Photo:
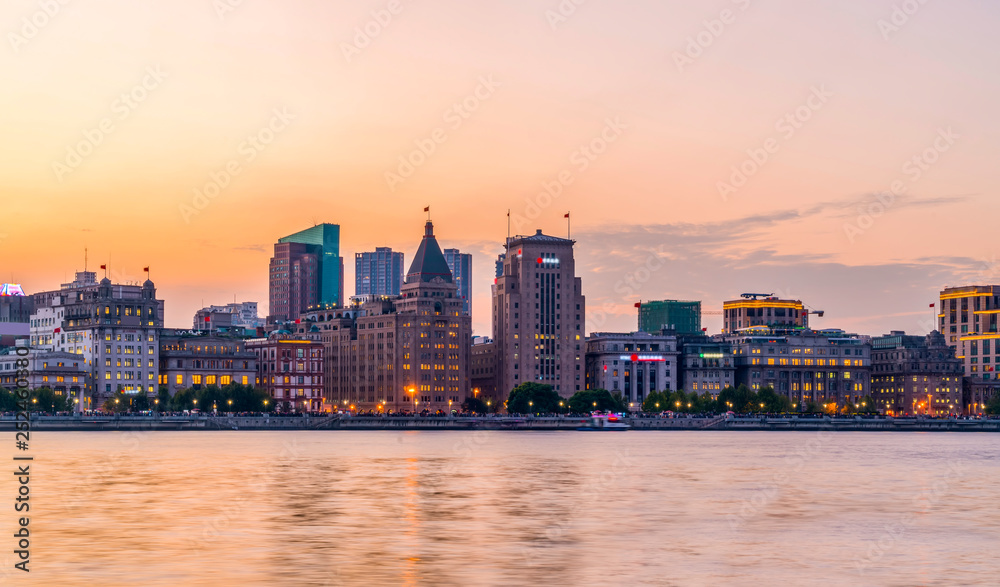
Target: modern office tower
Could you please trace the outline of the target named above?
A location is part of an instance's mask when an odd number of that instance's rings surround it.
[[[744,299],[723,302],[723,334],[731,334],[743,329],[758,326],[780,328],[801,328],[805,329],[809,327],[808,316],[809,312],[800,300],[783,300],[776,297],[766,296],[762,299],[756,299],[763,294],[744,294]]]
[[[431,412],[457,410],[468,396],[473,395],[470,384],[471,318],[462,312],[462,302],[447,263],[433,233],[433,223],[427,222],[424,235],[397,297],[375,296],[355,297],[350,307],[326,310],[319,309],[302,314],[293,334],[322,341],[325,351],[324,369],[326,385],[325,396],[327,407],[341,410]]]
[[[404,257],[403,252],[393,252],[391,248],[385,247],[379,247],[373,252],[357,253],[355,263],[355,296],[399,296],[403,279]]]
[[[296,318],[303,312],[314,306],[336,307],[343,304],[343,262],[339,250],[340,226],[332,224],[321,224],[280,239],[274,246],[274,253],[269,266],[269,297],[270,303],[269,322],[284,321]]]
[[[505,396],[520,383],[531,382],[551,385],[560,396],[568,397],[585,388],[585,299],[580,278],[576,277],[573,250],[576,241],[545,235],[539,229],[534,235],[513,237],[507,240],[503,271],[493,288],[493,338],[496,345],[498,393]]]
[[[940,324],[940,331],[945,337],[946,343],[955,350],[958,357],[963,360],[965,376],[977,382],[993,382],[1000,383],[1000,370],[997,365],[1000,360],[1000,331],[998,331],[998,316],[1000,316],[1000,286],[996,285],[947,288],[940,292],[940,303],[938,317]]]
[[[87,284],[82,287],[66,283],[58,292],[44,292],[38,296],[48,305],[37,309],[32,316],[32,340],[44,341],[43,349],[80,355],[90,373],[91,387],[84,390],[78,404],[79,409],[97,409],[117,392],[152,395],[156,393],[159,369],[159,333],[163,326],[163,301],[157,299],[153,281],[147,280],[141,286],[113,284],[107,277],[95,285]]]
[[[750,330],[713,338],[731,343],[734,352],[737,370],[736,385],[745,384],[755,391],[770,386],[776,393],[788,397],[800,411],[805,403],[812,402],[820,405],[834,403],[841,407],[863,401],[871,393],[871,344],[864,338],[838,330],[806,331],[796,328],[778,328],[756,327]]]
[[[471,295],[472,285],[472,254],[463,254],[457,249],[445,249],[443,252],[445,259],[452,273],[453,280],[458,288],[458,294],[464,302],[463,309],[463,313],[467,315],[471,315],[471,303],[472,299]]]
[[[872,397],[879,412],[891,415],[954,415],[963,413],[963,361],[955,356],[955,349],[948,346],[944,337],[940,332],[935,331],[925,336],[910,336],[901,331],[894,331],[887,335],[872,339]],[[969,413],[977,413],[970,408]]]
[[[662,301],[650,301],[637,303],[639,310],[639,332],[657,333],[664,329],[674,330],[678,335],[701,334],[701,301],[692,301],[666,300]]]
[[[677,335],[665,332],[657,333],[636,332],[632,333],[592,333],[586,340],[586,384],[588,389],[605,389],[613,393],[621,393],[632,411],[638,411],[646,397],[653,391],[678,390],[679,355]]]

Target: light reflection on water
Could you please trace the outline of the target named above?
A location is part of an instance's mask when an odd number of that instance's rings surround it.
[[[45,585],[608,585],[796,584],[994,585],[1000,566],[995,560],[1000,436],[984,434],[749,432],[629,432],[622,434],[483,432],[314,432],[39,433],[33,437],[31,575],[0,574],[7,583]],[[16,489],[8,475],[3,487],[11,497]],[[2,522],[13,529],[13,511]],[[5,571],[15,562],[7,553]]]

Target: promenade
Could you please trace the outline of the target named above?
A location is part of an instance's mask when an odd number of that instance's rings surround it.
[[[61,431],[256,430],[460,430],[573,431],[590,424],[590,418],[565,416],[547,417],[516,416],[478,417],[457,416],[453,417],[415,416],[393,417],[332,415],[304,417],[219,415],[149,416],[32,416],[32,431]],[[1000,432],[1000,419],[926,418],[894,418],[863,416],[832,417],[784,416],[755,416],[733,417],[716,416],[712,417],[643,418],[637,417],[621,419],[635,431],[672,430],[676,431],[719,430],[744,431],[843,431]],[[14,431],[16,427],[14,416],[1,416],[0,431]]]

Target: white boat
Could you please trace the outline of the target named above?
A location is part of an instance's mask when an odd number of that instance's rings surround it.
[[[621,421],[620,415],[612,413],[605,414],[598,412],[593,412],[591,416],[589,424],[576,429],[580,431],[624,431],[630,429],[630,426]]]

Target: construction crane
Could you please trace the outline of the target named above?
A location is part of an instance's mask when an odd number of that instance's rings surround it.
[[[744,293],[740,295],[742,298],[750,300],[756,300],[761,297],[766,298],[772,297],[775,295],[772,293],[768,294],[758,293]]]

